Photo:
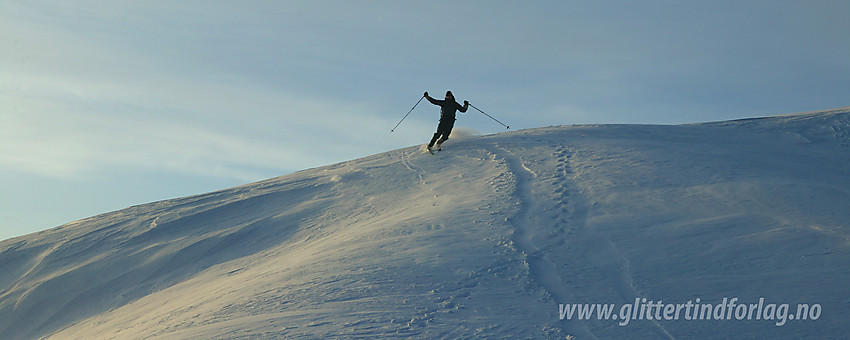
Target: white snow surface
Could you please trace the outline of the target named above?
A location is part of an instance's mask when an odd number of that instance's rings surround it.
[[[850,107],[828,111],[714,123],[679,125],[599,125],[561,126],[451,139],[434,156],[415,146],[206,194],[140,205],[0,242],[0,337],[7,339],[423,338],[739,338],[843,338],[850,332]],[[632,304],[636,298],[680,304],[699,298],[710,304],[737,297],[741,303],[769,303],[818,304],[823,307],[817,320],[789,320],[781,327],[771,320],[634,320],[623,326],[612,320],[560,320],[559,303]]]

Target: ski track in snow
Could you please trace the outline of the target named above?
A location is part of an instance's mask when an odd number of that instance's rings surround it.
[[[428,188],[429,192],[433,193],[433,200],[430,206],[434,207],[437,205],[437,201],[438,195],[434,193],[433,188],[428,186],[428,183],[423,175],[423,171],[413,164],[409,157],[414,156],[421,153],[420,150],[424,147],[422,146],[418,147],[412,147],[407,150],[403,150],[401,154],[401,164],[407,169],[414,173],[418,178],[420,187],[424,188]]]
[[[587,239],[588,248],[594,250],[594,256],[590,258],[590,262],[606,275],[606,278],[623,299],[623,301],[631,301],[638,296],[634,284],[629,260],[605,234],[587,229],[586,221],[589,213],[588,200],[580,195],[577,188],[569,179],[573,172],[569,165],[573,151],[564,145],[553,144],[552,146],[555,150],[554,155],[558,164],[556,168],[558,172],[555,176],[558,180],[558,186],[561,190],[558,204],[563,207],[561,211],[565,216],[561,219],[575,235],[584,235]],[[653,325],[661,335],[669,339],[676,339],[662,325],[655,320],[651,320]]]
[[[631,275],[629,261],[604,234],[587,229],[585,222],[588,217],[589,209],[586,198],[577,193],[578,189],[570,180],[573,172],[569,164],[573,151],[567,147],[558,143],[552,143],[548,146],[554,149],[553,155],[557,164],[554,176],[556,190],[554,199],[556,207],[552,213],[541,207],[540,197],[534,193],[533,187],[539,176],[521,157],[507,147],[496,145],[487,145],[486,150],[506,162],[508,169],[515,177],[517,196],[521,202],[520,210],[510,221],[515,229],[513,240],[517,249],[525,254],[532,278],[542,286],[552,297],[556,303],[566,303],[579,301],[559,274],[558,264],[549,259],[553,245],[539,246],[533,239],[533,230],[540,229],[546,218],[552,218],[557,222],[551,226],[555,234],[548,235],[551,239],[556,233],[562,241],[586,243],[593,253],[587,255],[588,262],[604,275],[605,281],[626,301],[633,301],[638,295],[635,289]],[[582,338],[597,338],[587,326],[586,321],[570,320],[562,320],[560,324],[566,324],[565,333],[573,333]],[[669,339],[676,339],[659,322],[652,320],[653,325],[660,336]],[[564,262],[570,259],[559,259]]]
[[[558,172],[555,176],[560,193],[558,204],[562,206],[561,212],[563,216],[560,221],[566,224],[576,241],[584,243],[592,252],[587,258],[604,276],[611,286],[624,301],[632,301],[639,295],[635,288],[629,260],[604,233],[588,229],[586,223],[590,209],[587,198],[580,194],[578,189],[569,178],[575,175],[569,165],[573,152],[570,148],[556,143],[549,145],[555,149],[554,155],[558,164],[556,168]],[[651,322],[661,336],[670,339],[676,338],[656,320],[651,320]]]
[[[516,181],[516,191],[521,203],[518,214],[510,219],[515,231],[512,237],[516,248],[525,254],[528,267],[533,280],[542,286],[556,302],[576,301],[575,297],[568,289],[568,285],[560,278],[556,265],[545,255],[545,250],[536,245],[532,239],[529,227],[537,223],[535,217],[542,212],[532,191],[532,186],[538,174],[527,166],[519,156],[505,148],[495,145],[486,145],[487,151],[506,162],[509,171],[513,174]],[[573,322],[568,322],[571,329],[564,329],[565,333],[575,333],[584,338],[596,338],[585,325]],[[562,195],[565,201],[569,193],[563,190]],[[562,170],[566,171],[567,163],[562,161],[563,166]],[[570,220],[570,215],[565,217]],[[559,322],[559,326],[564,324]]]
[[[418,148],[411,148],[411,151],[402,151],[401,160],[401,164],[406,168],[417,175],[420,184],[425,185],[426,183],[422,174],[416,166],[411,163],[410,158],[411,154],[417,153]]]

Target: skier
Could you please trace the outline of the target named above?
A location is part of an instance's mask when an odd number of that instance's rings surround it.
[[[429,152],[436,142],[438,148],[444,141],[448,139],[456,119],[456,110],[465,113],[469,106],[469,102],[465,100],[463,106],[456,102],[454,97],[451,91],[447,91],[446,94],[445,100],[438,100],[429,96],[427,91],[424,93],[424,97],[433,104],[441,107],[441,117],[436,132],[428,145]]]

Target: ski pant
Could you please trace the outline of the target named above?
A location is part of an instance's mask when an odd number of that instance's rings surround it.
[[[434,134],[432,139],[428,145],[428,147],[432,147],[436,142],[441,143],[448,139],[454,124],[455,119],[441,119],[438,125],[437,132]],[[438,137],[440,139],[438,142]]]

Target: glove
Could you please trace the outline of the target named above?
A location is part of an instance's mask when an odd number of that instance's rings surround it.
[[[427,91],[423,93],[425,94],[422,96],[427,97],[428,97],[428,92]]]
[[[465,100],[464,103],[464,105],[467,105],[468,107],[469,103],[469,102]]]

